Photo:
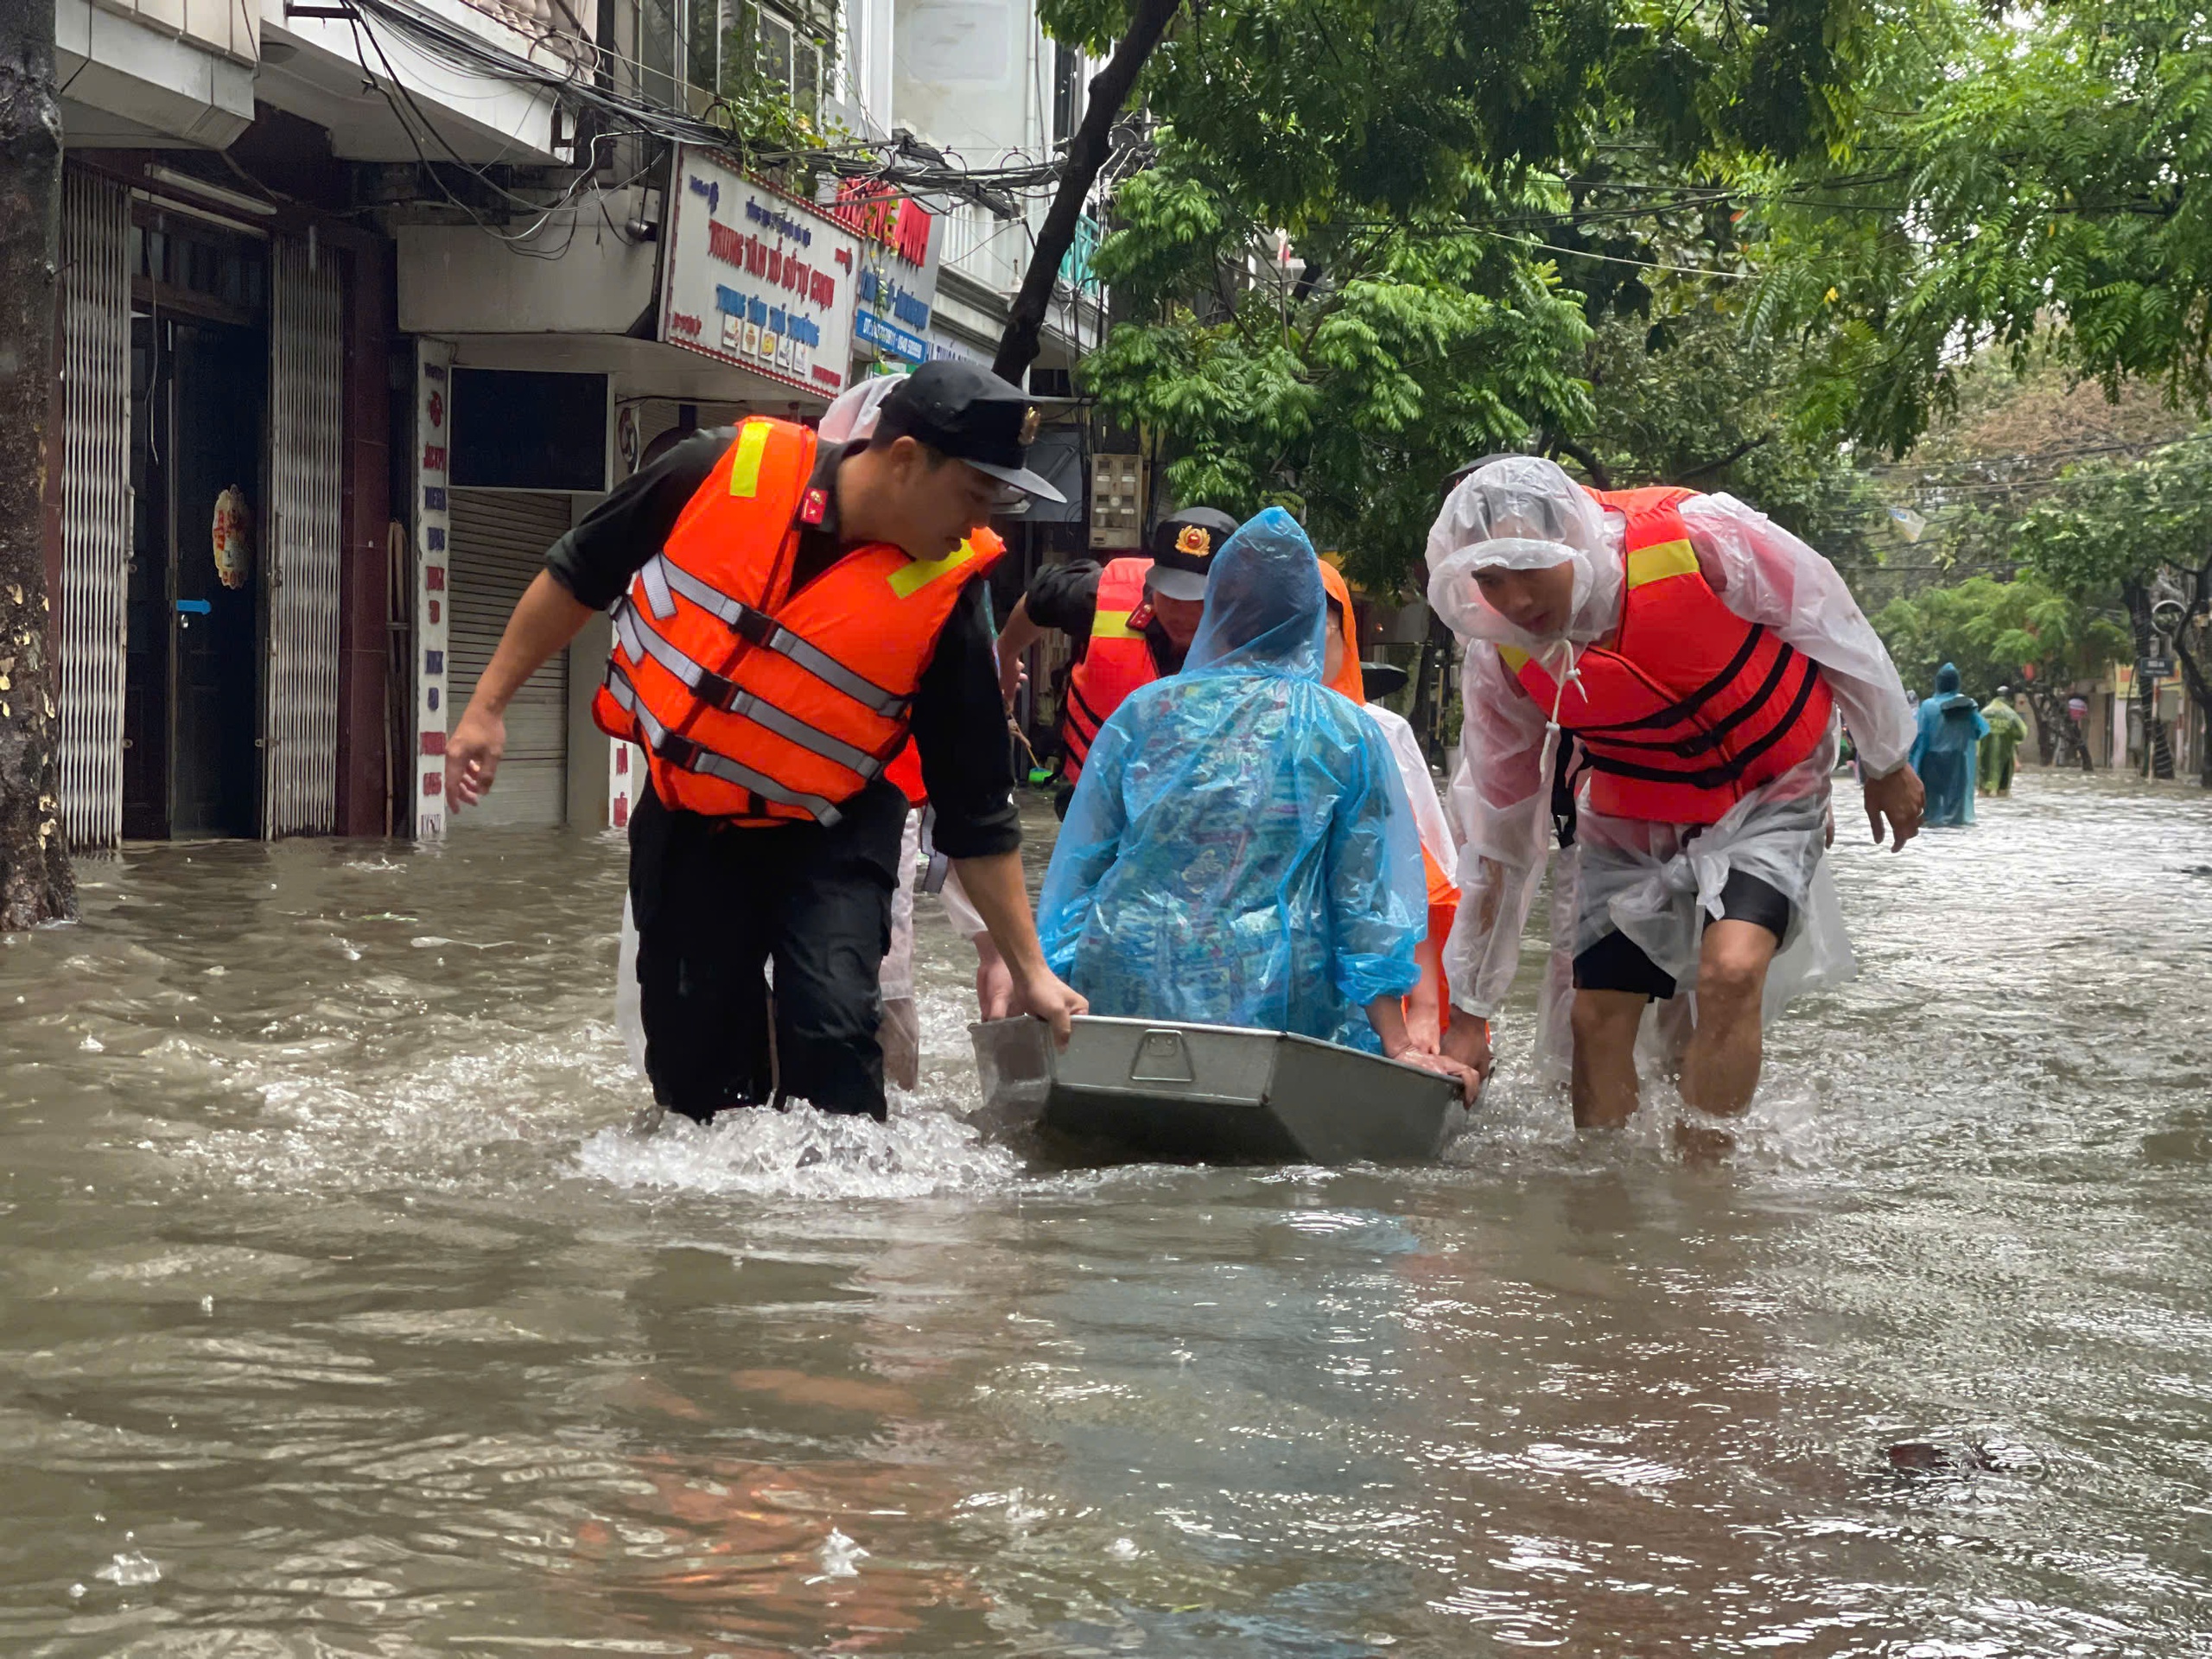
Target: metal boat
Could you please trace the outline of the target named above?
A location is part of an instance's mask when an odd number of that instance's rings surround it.
[[[1440,1074],[1309,1038],[1270,1031],[1088,1016],[1076,1019],[1069,1046],[1056,1050],[1046,1026],[1027,1016],[970,1026],[985,1101],[971,1120],[995,1132],[1036,1126],[1049,1138],[1102,1154],[1150,1160],[1244,1163],[1417,1162],[1433,1160],[1468,1121],[1457,1084]]]

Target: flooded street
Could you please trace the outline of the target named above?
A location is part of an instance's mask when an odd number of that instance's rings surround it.
[[[923,918],[925,1086],[887,1125],[762,1114],[636,1142],[621,1129],[639,1098],[611,1019],[623,859],[619,841],[482,831],[433,849],[328,841],[158,847],[81,867],[85,923],[1,945],[0,1653],[30,1655],[1034,1654],[1462,1655],[1538,1646],[1579,1654],[2170,1655],[2212,1653],[2212,807],[2198,794],[2032,772],[1971,831],[1930,831],[1902,858],[1868,849],[1853,788],[1839,788],[1838,877],[1862,963],[1855,984],[1800,1006],[1772,1041],[1764,1104],[1732,1164],[1684,1167],[1656,1124],[1580,1147],[1559,1100],[1507,1073],[1446,1168],[1420,1171],[1037,1170],[968,1130],[967,972],[937,915]],[[1884,1452],[1929,1441],[1948,1466],[1900,1472]],[[1529,956],[1506,1055],[1522,1051],[1536,974]]]

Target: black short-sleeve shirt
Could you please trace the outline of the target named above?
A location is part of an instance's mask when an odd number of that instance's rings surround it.
[[[1014,850],[1020,845],[1019,814],[1011,795],[1015,779],[999,683],[986,583],[973,580],[965,586],[921,678],[912,703],[912,728],[935,818],[935,844],[951,858],[988,856]],[[689,438],[625,481],[548,550],[544,566],[577,601],[599,610],[612,607],[645,563],[661,550],[678,518],[735,435],[733,429],[721,427]],[[802,526],[794,582],[800,586],[827,569],[850,546],[837,531],[835,477],[839,464],[862,445],[823,446],[813,481],[823,489],[831,506],[820,524]]]

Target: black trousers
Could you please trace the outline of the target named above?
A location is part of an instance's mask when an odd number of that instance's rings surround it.
[[[663,1107],[703,1122],[724,1108],[804,1099],[825,1110],[886,1116],[882,1053],[878,1042],[880,965],[887,950],[906,801],[898,790],[878,780],[849,803],[834,829],[808,823],[751,830],[664,807],[649,788],[631,821],[631,900],[639,935],[638,971],[648,1077]],[[774,963],[772,1016],[765,967]]]

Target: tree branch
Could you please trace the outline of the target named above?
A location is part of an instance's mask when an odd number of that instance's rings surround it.
[[[1144,65],[1180,8],[1181,0],[1137,0],[1129,29],[1104,68],[1090,81],[1084,115],[1068,146],[1066,168],[1039,234],[993,365],[994,373],[1019,386],[1039,353],[1039,341],[1062,262],[1071,245],[1084,203],[1107,157],[1111,130]]]
[[[1593,451],[1571,438],[1555,434],[1550,438],[1550,447],[1554,450],[1565,453],[1582,466],[1595,486],[1600,491],[1613,488],[1609,470]]]
[[[1740,443],[1721,457],[1678,473],[1674,480],[1677,485],[1688,479],[1699,477],[1726,469],[1745,456],[1771,441],[1774,435],[1770,432]]]

